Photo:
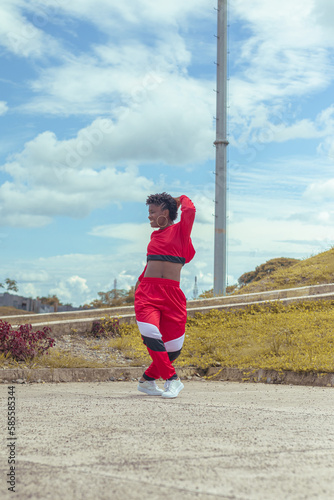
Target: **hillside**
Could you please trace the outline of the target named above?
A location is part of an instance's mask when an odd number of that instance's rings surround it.
[[[19,309],[13,307],[5,306],[1,306],[0,309],[0,318],[12,315],[19,315],[30,314],[30,315],[34,314],[33,312],[29,312]]]
[[[334,283],[334,248],[298,262],[287,267],[282,267],[272,272],[265,277],[257,281],[253,281],[234,292],[234,294],[238,294],[251,293],[277,289],[293,288],[311,285],[330,283]]]

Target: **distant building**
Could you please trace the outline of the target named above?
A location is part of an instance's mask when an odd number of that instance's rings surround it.
[[[0,293],[0,307],[13,307],[24,311],[38,313],[50,313],[55,312],[55,307],[47,304],[42,304],[40,300],[36,299],[28,298],[4,292],[5,293]],[[68,304],[64,305],[58,305],[57,312],[71,311],[75,311],[82,310],[82,307],[74,307]]]
[[[0,307],[13,307],[24,311],[38,313],[53,312],[54,308],[53,307],[42,304],[39,300],[11,294],[6,292],[0,294]]]

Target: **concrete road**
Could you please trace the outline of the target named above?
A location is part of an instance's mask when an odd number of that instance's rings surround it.
[[[16,440],[8,440],[7,419],[8,386],[0,385],[1,404],[0,499],[67,500],[193,500],[233,499],[240,500],[329,500],[334,498],[334,390],[330,388],[196,381],[184,381],[185,388],[177,399],[169,400],[147,396],[136,391],[137,382],[113,382],[15,385]],[[7,491],[8,458],[15,454],[15,493]]]

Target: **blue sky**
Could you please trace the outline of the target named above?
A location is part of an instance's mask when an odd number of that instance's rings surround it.
[[[193,240],[197,253],[193,261],[183,268],[181,286],[188,298],[192,297],[195,275],[200,292],[213,287],[214,180],[215,158],[214,142],[216,31],[216,0],[131,0],[124,2],[113,0],[2,0],[0,8],[0,128],[0,219],[1,281],[8,277],[17,280],[20,294],[31,296],[55,294],[65,303],[80,305],[97,298],[97,292],[111,289],[116,278],[119,289],[133,286],[145,263],[146,248],[151,229],[147,221],[146,197],[152,193],[166,191],[175,196],[186,194],[194,201],[197,211]],[[228,283],[233,285],[241,274],[274,257],[304,258],[330,248],[334,238],[334,102],[334,3],[330,0],[253,0],[229,0],[229,67],[228,236]]]

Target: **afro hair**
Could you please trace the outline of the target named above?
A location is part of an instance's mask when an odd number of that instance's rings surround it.
[[[149,196],[146,201],[146,205],[150,205],[151,204],[159,206],[164,210],[167,209],[169,210],[169,216],[172,221],[174,221],[177,217],[177,204],[175,200],[172,196],[165,192],[161,193],[152,195]]]

